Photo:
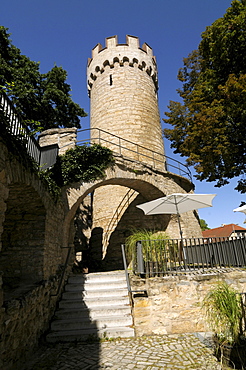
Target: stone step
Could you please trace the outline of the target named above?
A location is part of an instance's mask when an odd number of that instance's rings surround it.
[[[96,290],[94,291],[103,290],[108,290],[123,289],[127,289],[127,286],[126,281],[122,280],[118,280],[120,281],[106,282],[97,282],[91,281],[93,282],[79,283],[68,283],[65,287],[65,291],[87,291]]]
[[[98,298],[98,297],[93,298],[77,299],[72,300],[72,299],[68,300],[62,299],[59,303],[59,308],[65,308],[69,309],[74,308],[84,309],[82,308],[94,309],[94,307],[109,306],[107,307],[129,304],[129,299],[128,295],[123,297],[102,297]]]
[[[67,291],[62,294],[62,299],[68,300],[69,299],[75,300],[80,299],[86,300],[88,298],[93,298],[98,297],[102,298],[109,297],[122,297],[127,296],[128,298],[128,293],[127,289],[119,288],[121,289],[116,289],[110,290],[106,289],[100,290],[87,290],[82,292],[72,291]]]
[[[113,272],[84,274],[71,275],[68,280],[68,283],[77,284],[91,282],[99,282],[118,281],[125,281],[125,272],[119,271],[113,271]]]
[[[90,310],[86,307],[79,309],[58,309],[55,314],[55,318],[58,319],[69,319],[67,318],[75,319],[79,319],[89,315],[89,316],[92,320],[105,316],[112,315],[110,316],[126,315],[131,314],[131,309],[130,305],[118,305],[116,306],[97,306],[92,309],[94,310]]]
[[[62,298],[56,311],[51,325],[51,329],[46,338],[48,342],[84,341],[88,338],[94,337],[99,338],[129,337],[134,335],[133,322],[129,297],[126,281],[125,273],[121,271],[113,272],[87,274],[81,275],[74,275],[70,277],[63,293]]]
[[[132,319],[131,315],[122,315],[124,316],[102,317],[97,319],[93,321],[91,321],[89,317],[77,320],[66,319],[64,320],[54,320],[51,324],[51,330],[54,331],[60,330],[62,331],[73,330],[88,329],[92,326],[96,326],[98,329],[118,327],[131,326],[132,324]]]
[[[51,343],[62,342],[85,341],[89,339],[106,338],[130,337],[134,337],[134,329],[130,327],[126,327],[108,328],[99,329],[95,326],[90,328],[77,330],[63,331],[53,331],[47,334],[46,338],[47,342]]]

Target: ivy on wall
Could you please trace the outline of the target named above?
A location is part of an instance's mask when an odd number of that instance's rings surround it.
[[[61,187],[69,185],[76,182],[92,182],[105,176],[105,170],[109,165],[114,163],[113,154],[111,150],[98,144],[78,146],[74,148],[67,150],[65,154],[58,157],[57,161],[54,166],[47,170],[41,171],[34,159],[29,155],[26,149],[26,140],[20,135],[11,135],[9,127],[9,119],[0,109],[0,129],[1,137],[11,154],[15,157],[27,168],[32,172],[37,173],[42,182],[47,186],[48,190],[56,200],[58,198],[61,192]]]
[[[53,167],[44,171],[40,171],[39,177],[46,183],[50,192],[57,197],[60,193],[61,186],[66,186],[76,182],[92,182],[105,176],[105,171],[108,166],[114,163],[113,154],[111,150],[98,144],[94,144],[90,146],[84,145],[67,150],[65,154],[58,157],[57,161]]]

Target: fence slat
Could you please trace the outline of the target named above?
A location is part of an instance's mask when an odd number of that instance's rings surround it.
[[[133,252],[133,273],[149,276],[162,276],[166,274],[181,271],[185,272],[187,271],[191,272],[204,271],[207,269],[220,269],[228,267],[246,267],[246,237],[235,237],[233,238],[210,238],[212,239],[200,238],[166,239],[156,240],[143,240],[138,242],[136,246],[136,251]]]

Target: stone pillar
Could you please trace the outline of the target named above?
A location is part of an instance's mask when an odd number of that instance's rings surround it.
[[[54,144],[58,144],[59,148],[59,155],[65,154],[66,150],[76,147],[77,133],[77,129],[75,128],[52,128],[54,129],[49,129],[44,131],[40,134],[38,139],[39,141],[39,145],[42,147]]]

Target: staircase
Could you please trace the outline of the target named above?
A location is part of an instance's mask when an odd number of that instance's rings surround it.
[[[94,273],[70,276],[61,300],[51,323],[51,329],[46,338],[47,342],[53,342],[84,341],[93,338],[103,338],[130,337],[134,336],[133,322],[132,317],[125,275],[125,271],[114,271],[110,272]]]

